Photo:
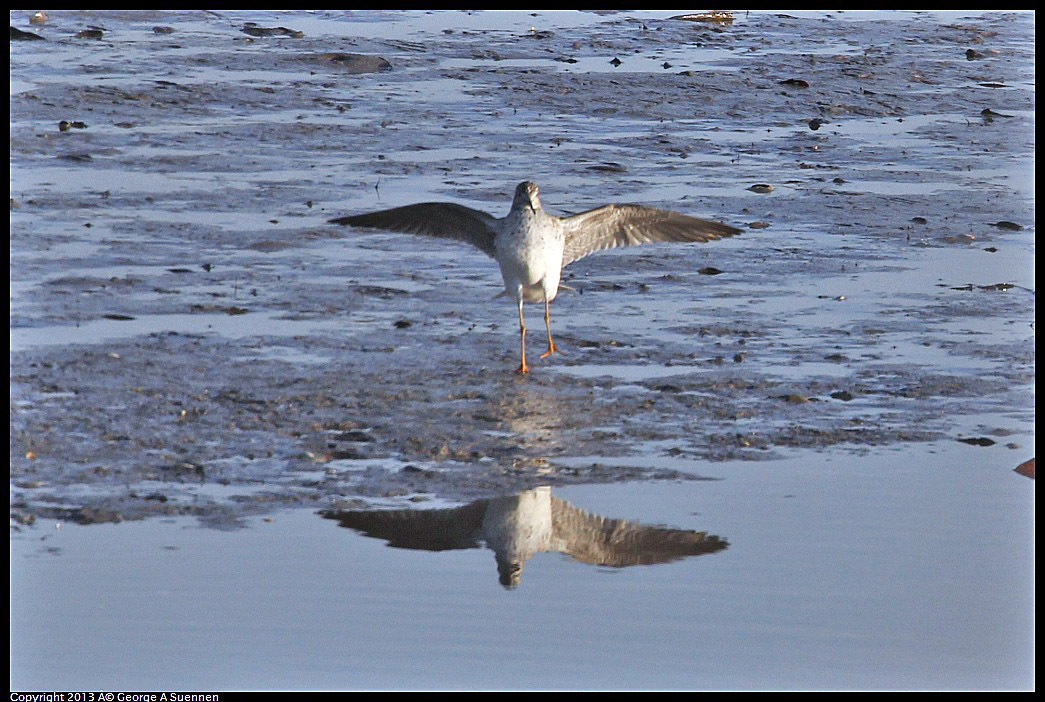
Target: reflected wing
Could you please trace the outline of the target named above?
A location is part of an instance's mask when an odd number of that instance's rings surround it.
[[[331,219],[331,223],[460,240],[472,244],[491,257],[496,256],[494,243],[497,219],[484,212],[453,203],[432,202],[416,204],[385,210]]]
[[[615,204],[601,207],[561,219],[565,232],[564,266],[583,257],[609,248],[641,245],[662,242],[706,242],[736,235],[742,230],[734,227],[665,210],[635,205]]]
[[[552,498],[552,519],[559,550],[578,561],[596,565],[619,567],[665,563],[683,558],[716,552],[728,547],[728,540],[702,532],[643,525],[621,519],[610,519],[588,513],[562,500]]]
[[[482,522],[488,500],[481,500],[458,508],[425,510],[321,511],[322,517],[338,521],[339,526],[354,529],[370,537],[386,540],[391,547],[434,551],[479,548]]]

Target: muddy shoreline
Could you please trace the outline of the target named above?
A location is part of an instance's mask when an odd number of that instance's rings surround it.
[[[658,16],[519,17],[490,29],[468,14],[293,13],[54,13],[38,32],[47,40],[11,43],[11,500],[15,529],[45,517],[89,523],[188,513],[215,527],[236,527],[244,517],[290,506],[329,510],[485,499],[547,484],[716,478],[715,463],[729,459],[769,460],[793,451],[864,451],[923,442],[986,439],[985,451],[1008,451],[1013,467],[1034,453],[1034,16],[1003,12],[949,20],[909,12],[881,22],[844,14],[800,18],[757,12],[726,26],[702,26]],[[549,211],[572,211],[620,200],[668,207],[746,227],[737,239],[699,247],[648,247],[594,256],[569,268],[552,316],[565,355],[539,363],[526,379],[511,374],[516,351],[511,305],[500,299],[497,267],[475,250],[410,237],[349,231],[325,224],[334,215],[442,198],[501,214],[518,180],[535,179]],[[243,32],[247,21],[304,34]],[[103,27],[101,40],[76,35],[92,25]],[[12,25],[30,32],[26,19],[12,12]]]

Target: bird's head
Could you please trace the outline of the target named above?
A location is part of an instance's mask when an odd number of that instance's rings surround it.
[[[513,203],[513,208],[522,206],[528,207],[535,212],[541,209],[538,186],[534,183],[526,181],[519,184],[516,188]]]

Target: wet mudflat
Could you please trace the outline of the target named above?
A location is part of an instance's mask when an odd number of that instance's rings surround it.
[[[293,505],[333,514],[377,507],[454,507],[546,486],[666,480],[690,495],[748,465],[769,469],[796,456],[869,456],[898,450],[919,471],[921,453],[955,444],[969,465],[1028,483],[1010,469],[1034,455],[1033,17],[1023,14],[755,14],[712,25],[651,14],[538,13],[54,13],[40,27],[14,12],[11,24],[46,38],[11,44],[11,490],[16,529],[32,533],[45,521],[116,522],[152,516],[192,516],[210,526],[234,528]],[[427,200],[449,200],[503,216],[517,182],[537,181],[549,212],[576,212],[613,201],[656,205],[745,227],[742,236],[706,245],[645,247],[598,254],[568,268],[551,317],[563,354],[535,363],[529,377],[517,377],[516,319],[494,262],[465,245],[333,227],[330,217]],[[531,345],[537,343],[542,321],[530,308]]]

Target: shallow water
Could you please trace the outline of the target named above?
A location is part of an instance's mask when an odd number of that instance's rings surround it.
[[[47,524],[12,539],[12,688],[63,688],[470,689],[775,689],[1016,688],[1032,683],[1033,565],[1022,556],[1032,540],[1033,495],[1015,475],[976,461],[965,466],[977,448],[951,445],[911,454],[898,449],[860,458],[818,454],[769,462],[694,465],[714,480],[555,488],[553,496],[594,515],[707,532],[729,543],[724,549],[657,565],[598,567],[555,553],[537,553],[525,563],[516,589],[500,586],[493,552],[482,543],[440,551],[397,548],[307,511],[281,512],[234,533],[204,529],[183,518],[89,527]]]
[[[1011,470],[1034,455],[1034,23],[1029,13],[744,13],[716,27],[669,19],[673,13],[55,12],[39,31],[48,41],[11,42],[11,296],[12,688],[37,688],[1007,688],[1032,689],[1032,547],[1033,483]],[[742,236],[708,245],[643,247],[595,255],[569,267],[551,313],[558,353],[517,378],[518,327],[493,262],[465,245],[329,226],[330,217],[426,200],[450,200],[503,215],[518,180],[534,179],[550,212],[574,212],[618,200],[658,205],[744,227]],[[722,537],[728,548],[659,565],[596,568],[544,553],[532,557],[517,588],[504,591],[484,541],[448,552],[389,549],[319,513],[451,509],[546,490],[590,514]],[[240,30],[246,22],[304,31],[304,37],[252,37]],[[392,70],[356,74],[345,53],[383,57]],[[161,628],[171,632],[155,656],[142,637]],[[539,310],[529,308],[531,355],[541,334]],[[102,41],[73,38],[89,24],[104,28]],[[60,132],[60,119],[86,125]]]

